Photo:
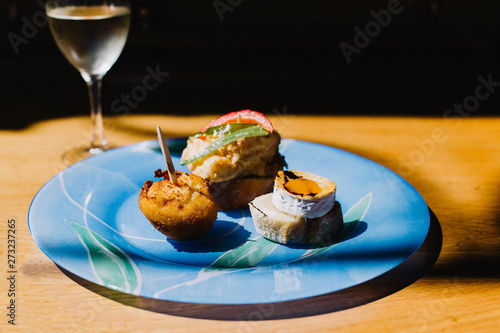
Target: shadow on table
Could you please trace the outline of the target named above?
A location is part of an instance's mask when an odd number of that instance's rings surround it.
[[[371,280],[349,288],[319,296],[296,300],[272,303],[239,305],[203,304],[186,303],[160,300],[136,296],[115,291],[93,283],[75,275],[58,266],[60,270],[77,283],[102,296],[126,305],[155,312],[185,317],[205,319],[246,321],[246,325],[251,326],[251,321],[292,318],[310,316],[339,311],[363,305],[388,296],[410,285],[422,277],[435,263],[440,253],[442,244],[442,229],[435,215],[429,208],[430,218],[430,228],[427,236],[420,248],[409,258],[397,267]]]

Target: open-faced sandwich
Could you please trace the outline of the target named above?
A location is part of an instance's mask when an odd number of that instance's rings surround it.
[[[264,238],[280,243],[293,243],[326,245],[331,243],[336,235],[343,230],[343,218],[340,204],[335,200],[336,184],[330,180],[307,172],[286,170],[279,172],[275,180],[273,192],[255,198],[249,205],[256,229]]]
[[[197,133],[188,138],[187,146],[182,153],[181,164],[186,165],[190,171],[207,181],[211,192],[220,209],[224,211],[240,208],[247,208],[249,202],[258,196],[271,192],[276,174],[283,169],[286,164],[284,158],[278,151],[281,138],[267,117],[261,113],[250,110],[243,110],[226,114],[212,121]]]

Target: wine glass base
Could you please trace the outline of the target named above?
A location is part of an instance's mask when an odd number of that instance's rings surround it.
[[[109,150],[118,147],[111,144],[107,144],[103,146],[95,146],[88,143],[84,143],[74,148],[67,150],[63,155],[63,163],[67,166],[74,164],[82,160],[102,153]]]

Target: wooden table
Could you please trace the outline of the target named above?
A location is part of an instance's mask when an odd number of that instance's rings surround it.
[[[301,332],[306,331],[379,332],[490,332],[499,328],[500,319],[500,118],[453,118],[321,117],[287,115],[271,117],[273,122],[283,136],[317,142],[342,148],[373,160],[401,174],[422,194],[431,212],[431,227],[425,243],[411,258],[393,270],[373,280],[347,290],[303,300],[257,306],[211,306],[158,301],[122,294],[87,282],[60,269],[40,251],[29,234],[27,218],[30,202],[41,186],[64,167],[59,162],[62,151],[87,136],[88,118],[59,119],[35,124],[21,131],[0,131],[1,227],[1,272],[0,281],[1,328],[26,332],[111,332],[140,331],[188,332],[193,331],[242,332]],[[184,136],[201,128],[212,117],[126,116],[106,120],[108,137],[121,145],[155,138],[155,128],[158,123],[168,137]],[[7,258],[9,221],[15,220],[16,244],[15,283],[10,285]],[[11,286],[15,289],[16,315],[14,328],[8,322]]]

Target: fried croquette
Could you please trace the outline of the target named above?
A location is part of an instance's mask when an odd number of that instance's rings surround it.
[[[204,236],[212,227],[217,217],[218,206],[209,190],[208,185],[204,179],[194,174],[176,171],[177,179],[176,185],[171,182],[166,171],[157,170],[155,173],[156,178],[164,177],[164,180],[154,181],[147,180],[143,185],[139,195],[139,206],[141,211],[155,228],[168,237],[174,240],[181,241],[198,239]]]

